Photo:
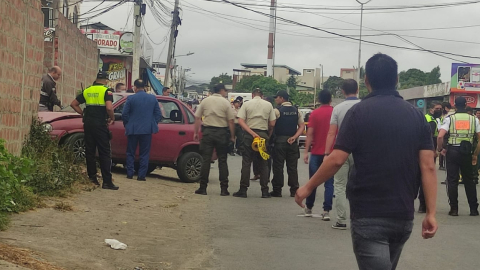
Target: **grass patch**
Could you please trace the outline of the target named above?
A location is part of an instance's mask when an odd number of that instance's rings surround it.
[[[30,210],[38,206],[42,207],[41,196],[66,197],[77,190],[79,184],[89,183],[81,164],[77,164],[72,153],[65,148],[58,145],[57,141],[51,139],[49,132],[45,130],[43,124],[37,120],[33,120],[31,127],[31,131],[26,139],[22,149],[22,153],[20,157],[15,156],[9,153],[4,145],[6,141],[0,140],[0,230],[4,230],[8,225],[9,214]],[[67,204],[58,205],[58,210],[65,211],[71,211],[72,207]]]
[[[54,209],[60,211],[66,212],[69,211],[73,211],[73,207],[68,203],[64,202],[58,202],[54,205]]]

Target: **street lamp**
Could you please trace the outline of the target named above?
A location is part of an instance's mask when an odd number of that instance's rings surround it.
[[[188,52],[188,53],[184,55],[179,55],[174,57],[176,58],[184,56],[189,56],[194,54],[194,52]]]
[[[315,109],[317,98],[317,74],[316,70],[318,69],[315,69],[314,72],[314,100],[313,104]],[[319,64],[319,65],[321,68],[321,88],[319,89],[323,90],[323,64]]]
[[[367,4],[373,0],[369,0],[365,2],[360,2],[359,0],[355,0],[361,5],[361,14],[360,29],[359,48],[358,60],[357,73],[357,82],[360,83],[360,73],[361,57],[361,53],[362,37],[363,19],[363,7],[366,3]]]

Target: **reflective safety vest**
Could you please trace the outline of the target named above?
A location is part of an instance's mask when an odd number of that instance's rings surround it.
[[[90,106],[100,106],[104,107],[106,106],[105,101],[105,96],[106,92],[109,88],[103,85],[94,85],[89,87],[83,91],[83,95],[85,99],[86,103],[85,103],[87,107]]]
[[[466,113],[457,113],[449,116],[450,120],[449,134],[448,145],[460,145],[460,143],[464,141],[468,141],[473,144],[473,141],[475,136],[476,122],[475,117],[470,115]]]
[[[437,123],[434,117],[429,114],[426,114],[425,116],[428,123],[433,122],[435,123],[435,126],[434,137],[438,137],[438,128]]]

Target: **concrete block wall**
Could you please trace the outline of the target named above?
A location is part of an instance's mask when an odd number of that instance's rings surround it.
[[[70,104],[82,86],[85,88],[91,85],[95,79],[98,71],[99,54],[96,43],[88,38],[80,32],[80,30],[59,12],[55,30],[55,39],[51,42],[45,42],[45,50],[44,71],[54,65],[59,65],[63,72],[62,76],[57,83],[57,95],[64,105]]]
[[[32,118],[37,115],[40,85],[44,58],[43,17],[40,0],[10,0],[8,1],[0,1],[0,46],[3,50],[0,50],[0,80],[0,138],[5,139],[7,149],[16,155],[20,154],[24,137],[28,134]]]

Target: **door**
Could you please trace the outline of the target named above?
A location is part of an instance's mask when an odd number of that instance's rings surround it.
[[[159,104],[162,114],[162,121],[158,124],[159,128],[159,132],[153,135],[151,152],[150,157],[151,160],[166,162],[174,162],[176,159],[182,145],[187,142],[192,140],[193,137],[188,137],[188,124],[186,124],[186,120],[183,112],[179,106],[178,101],[170,99],[159,99]],[[175,119],[174,115],[180,116]]]
[[[125,134],[125,130],[122,119],[117,119],[114,124],[109,126],[109,129],[112,134],[111,146],[112,158],[115,159],[121,159],[125,161],[126,157],[127,141],[128,143],[127,137]],[[126,99],[122,99],[124,100],[118,101],[119,105],[115,107],[114,112],[115,115],[121,115],[126,101]]]

